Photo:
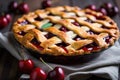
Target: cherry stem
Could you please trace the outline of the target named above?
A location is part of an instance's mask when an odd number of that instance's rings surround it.
[[[54,69],[49,65],[40,57],[41,62],[43,63],[47,66],[52,70]]]

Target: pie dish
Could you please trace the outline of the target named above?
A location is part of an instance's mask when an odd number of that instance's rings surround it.
[[[63,6],[59,6],[57,7],[53,7],[47,8],[43,10],[37,10],[33,12],[27,13],[29,14],[24,15],[15,22],[13,26],[13,33],[17,41],[22,45],[27,48],[37,52],[40,54],[44,55],[61,56],[76,56],[88,54],[92,54],[94,52],[98,52],[108,48],[109,46],[114,45],[115,41],[118,40],[119,36],[119,30],[116,23],[109,17],[102,14],[102,13],[90,10],[91,9],[80,9],[79,7]]]

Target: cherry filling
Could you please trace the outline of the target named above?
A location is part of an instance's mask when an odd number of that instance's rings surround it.
[[[77,35],[73,40],[79,41],[80,40],[84,38],[81,38],[81,37]]]
[[[49,12],[48,16],[56,16],[54,14],[50,13]]]
[[[108,36],[102,39],[104,39],[104,40],[107,44],[110,43],[110,38],[112,37]]]
[[[94,23],[95,22],[90,19],[86,19],[85,21],[90,23]]]
[[[47,33],[45,36],[47,39],[51,38],[51,37],[55,36],[55,35],[51,33]]]
[[[69,31],[66,27],[62,26],[59,30],[66,32]]]
[[[104,26],[103,24],[101,27],[101,28],[105,29],[109,29],[109,28]]]
[[[72,22],[72,24],[76,25],[74,26],[80,26],[78,27],[83,26],[81,25],[77,22]]]
[[[83,47],[82,49],[86,52],[90,52],[99,50],[100,48],[96,43],[92,43],[90,44],[89,44]]]
[[[18,32],[18,34],[23,36],[27,33],[23,31],[22,31],[20,32]]]
[[[32,41],[31,39],[31,43],[35,46],[40,50],[43,50],[43,47],[40,46],[40,43],[35,37]]]
[[[64,49],[65,52],[68,53],[68,49],[67,51],[66,46],[70,45],[68,44],[67,44],[63,42],[61,43],[55,44],[58,46]]]
[[[28,24],[32,24],[27,20],[25,20],[21,22],[17,22],[22,25],[22,26]]]
[[[35,20],[40,21],[42,21],[44,19],[39,16],[35,18]]]
[[[96,16],[95,15],[96,19],[102,20],[106,20],[106,18],[101,15],[102,16]]]
[[[106,20],[106,18],[102,15],[104,14],[102,14],[98,16],[89,12],[86,12],[86,14],[88,14],[92,15],[96,17],[96,19],[102,20]]]
[[[93,35],[94,33],[94,32],[90,30],[86,32],[90,34]]]

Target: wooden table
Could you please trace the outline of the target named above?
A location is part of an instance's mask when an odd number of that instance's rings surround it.
[[[0,48],[0,80],[18,80],[18,79],[20,75],[18,68],[18,60],[9,53],[6,49],[2,48]],[[113,4],[114,5],[118,5],[116,6],[120,7],[120,1],[118,0],[52,0],[53,4],[51,5],[56,6],[65,5],[78,6],[82,8],[83,8],[88,5],[93,4],[97,5],[97,7],[104,3],[105,2],[109,2]],[[25,0],[23,1],[27,2],[30,7],[30,11],[34,11],[34,10],[42,8],[41,7],[41,2],[44,0]],[[17,18],[21,16],[22,15],[15,14],[17,15],[13,14],[12,15],[12,22],[5,28],[1,30],[0,31],[1,32],[3,33],[11,30],[12,25],[14,21],[16,21]],[[0,11],[8,11],[8,8],[7,7],[10,2],[14,0],[0,0],[0,6],[2,6],[2,8],[0,8]],[[118,14],[115,18],[116,22],[117,22],[119,27],[120,27],[120,19]],[[95,76],[93,76],[88,80],[104,80]],[[18,1],[19,3],[19,0],[15,0]]]

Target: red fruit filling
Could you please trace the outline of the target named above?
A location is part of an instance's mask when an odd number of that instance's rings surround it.
[[[84,38],[81,38],[81,37],[77,35],[73,40],[79,41],[80,40]]]
[[[78,27],[82,26],[77,22],[72,22],[72,24],[76,25],[74,26],[80,26]]]
[[[103,25],[101,28],[105,29],[109,29],[109,28]]]
[[[40,43],[35,37],[32,41],[31,39],[31,43],[35,46],[40,50],[43,50],[43,47],[40,46],[41,41]]]
[[[48,16],[56,16],[54,14],[50,13],[49,12]]]
[[[17,22],[22,25],[22,26],[28,24],[32,24],[27,20],[25,20],[21,22]]]
[[[36,19],[34,20],[41,21],[44,19],[42,18],[38,16],[39,17],[34,18]]]
[[[103,38],[107,44],[110,43],[110,38],[112,37],[108,36],[104,38]]]
[[[106,20],[106,18],[101,15],[102,16],[94,16],[99,20]]]
[[[66,27],[62,26],[59,30],[66,32],[69,31]]]
[[[92,43],[90,44],[89,44],[83,47],[82,49],[86,52],[90,52],[99,50],[100,48],[96,43]]]
[[[67,44],[63,42],[61,43],[55,44],[58,46],[64,49],[66,53],[68,53],[68,49],[67,51],[66,46],[70,45],[68,44]]]
[[[55,35],[51,33],[47,33],[45,36],[47,39],[52,38],[54,35],[55,37]]]
[[[90,34],[92,35],[95,34],[93,31],[90,30],[86,32]]]
[[[90,19],[89,19],[84,20],[90,23],[94,23],[95,22]]]
[[[18,34],[23,36],[27,33],[23,31],[22,31],[20,32],[18,32]]]

